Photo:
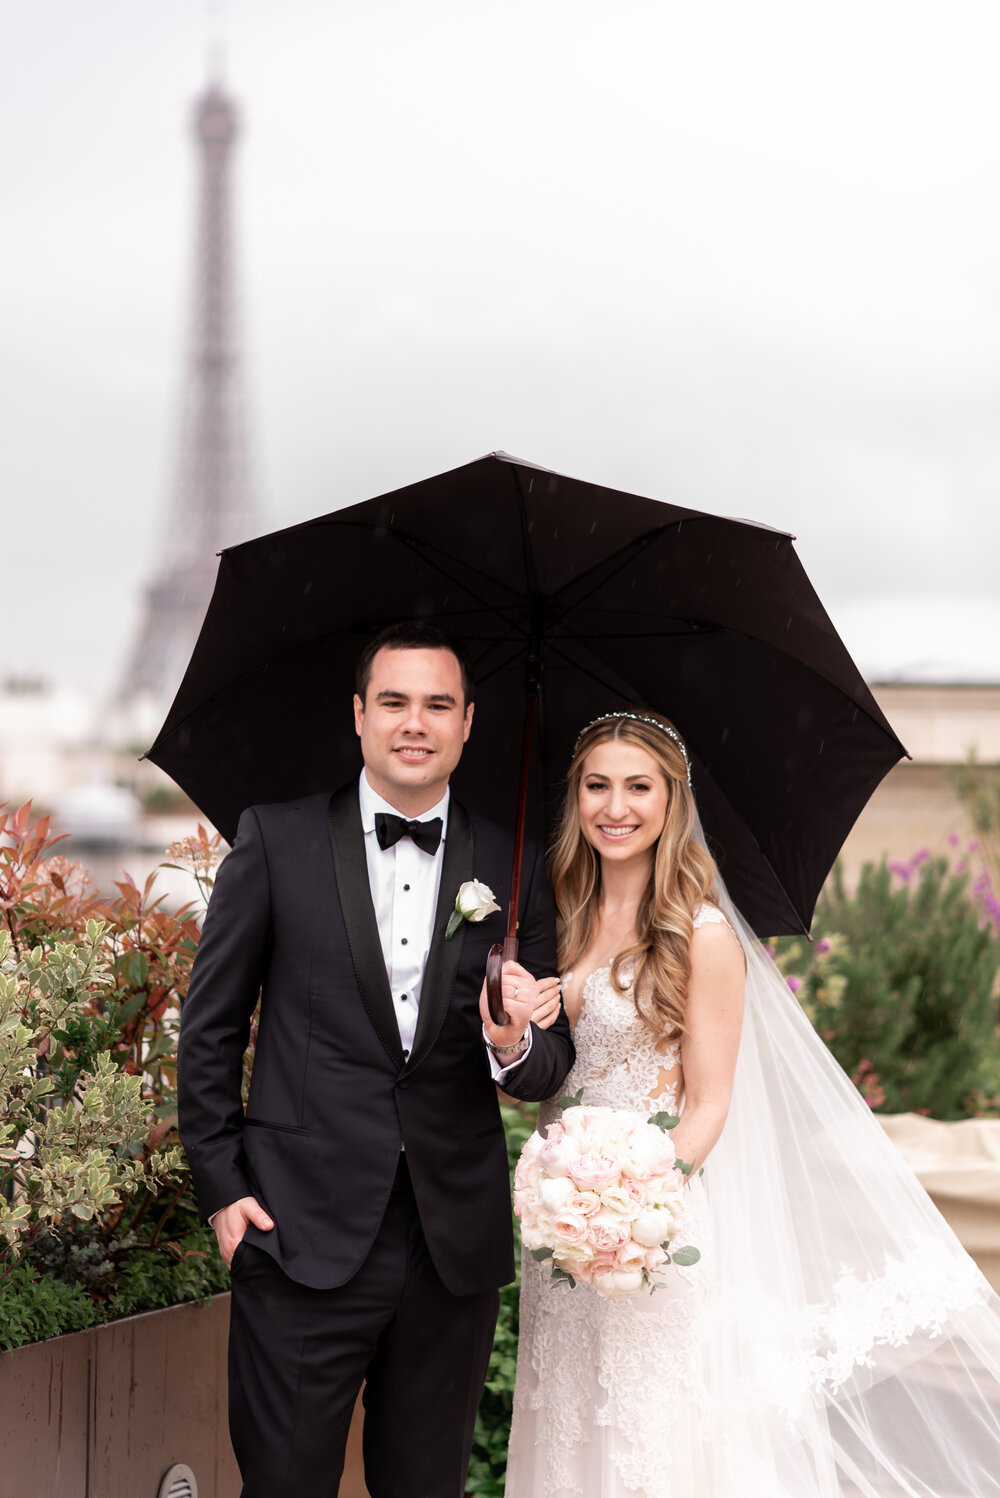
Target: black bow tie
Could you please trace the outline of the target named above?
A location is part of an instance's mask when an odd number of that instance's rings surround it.
[[[375,812],[375,831],[380,848],[385,850],[391,847],[404,836],[409,836],[417,847],[426,853],[434,855],[439,845],[443,823],[440,817],[425,821],[407,820],[401,816],[389,813]]]

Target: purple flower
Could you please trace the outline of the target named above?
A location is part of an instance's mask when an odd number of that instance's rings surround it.
[[[978,839],[974,839],[969,842],[968,846],[968,850],[973,853],[978,852],[980,845]]]
[[[958,846],[960,839],[957,833],[953,833],[948,836],[948,845],[953,848]]]
[[[829,940],[825,938],[816,943],[815,952],[818,955],[827,952],[831,949],[831,944]]]
[[[967,862],[964,858],[956,861],[954,868],[956,874],[962,875],[966,873],[968,868]]]
[[[894,861],[889,864],[889,871],[904,882],[908,882],[912,873],[912,868],[907,865]]]
[[[912,861],[912,866],[915,867],[920,865],[927,861],[930,857],[930,851],[926,846],[921,848],[918,852],[914,854]]]
[[[795,975],[787,977],[787,982],[789,987],[793,993],[798,992],[802,985],[802,980]]]

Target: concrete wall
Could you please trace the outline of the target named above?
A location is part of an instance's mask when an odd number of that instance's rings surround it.
[[[914,686],[891,684],[871,688],[885,715],[914,759],[898,764],[877,789],[845,843],[842,856],[848,881],[853,883],[865,861],[877,861],[885,854],[903,862],[924,846],[932,852],[961,856],[961,847],[953,850],[948,839],[955,835],[964,846],[974,835],[950,781],[955,767],[965,761],[968,749],[973,746],[982,765],[1000,766],[1000,686]]]

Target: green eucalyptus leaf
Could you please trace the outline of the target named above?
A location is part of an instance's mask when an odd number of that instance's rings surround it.
[[[675,1251],[671,1256],[672,1262],[682,1267],[688,1267],[698,1262],[701,1257],[700,1251],[696,1247],[690,1246],[684,1246]]]

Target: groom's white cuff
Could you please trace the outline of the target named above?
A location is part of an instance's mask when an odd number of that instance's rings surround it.
[[[530,1053],[532,1042],[532,1030],[530,1024],[527,1031],[528,1045],[524,1051],[513,1061],[506,1066],[501,1065],[487,1043],[486,1050],[493,1081],[501,1086],[505,1076],[517,1068],[526,1058]],[[488,1038],[483,1026],[483,1038],[485,1044]]]

